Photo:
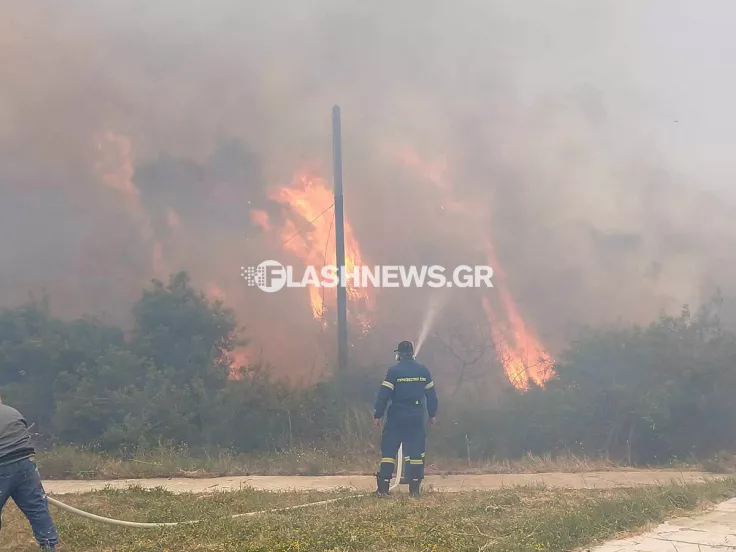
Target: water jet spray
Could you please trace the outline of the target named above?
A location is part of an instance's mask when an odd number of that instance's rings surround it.
[[[430,330],[432,327],[437,315],[447,302],[447,295],[433,295],[430,299],[427,311],[423,321],[421,330],[415,349],[415,355],[418,355],[421,348],[428,335]]]

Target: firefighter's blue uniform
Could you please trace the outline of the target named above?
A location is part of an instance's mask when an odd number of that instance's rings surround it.
[[[420,483],[424,476],[424,467],[426,436],[424,415],[425,405],[430,417],[435,418],[438,407],[438,401],[433,379],[429,371],[425,366],[417,362],[410,354],[401,358],[398,363],[391,367],[381,385],[375,408],[374,417],[378,419],[382,418],[389,402],[387,420],[382,433],[382,457],[378,476],[379,480],[389,481],[393,475],[399,446],[403,443],[405,458],[409,458],[407,470],[408,480]]]

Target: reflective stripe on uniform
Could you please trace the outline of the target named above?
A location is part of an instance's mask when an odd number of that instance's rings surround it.
[[[381,463],[389,463],[394,464],[396,463],[395,459],[391,458],[382,458],[381,461]]]
[[[421,457],[424,458],[425,458],[426,453],[422,452],[424,453],[421,453]]]
[[[412,465],[421,465],[423,464],[423,460],[419,459],[419,460],[412,459],[408,462]]]
[[[392,390],[394,390],[394,386],[391,382],[387,381],[383,381],[381,385],[386,387]]]
[[[425,385],[425,390],[427,390],[431,389],[435,385],[433,381],[432,381]]]

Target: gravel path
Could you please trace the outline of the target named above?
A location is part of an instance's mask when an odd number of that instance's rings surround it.
[[[375,490],[375,478],[370,476],[240,476],[238,477],[136,479],[114,480],[44,480],[44,487],[49,494],[56,495],[91,491],[107,487],[120,488],[139,486],[147,488],[163,487],[175,493],[189,492],[200,493],[235,490],[244,487],[273,491],[300,490],[330,490],[345,488],[363,491]],[[519,474],[510,474],[427,476],[423,487],[448,492],[475,490],[489,490],[507,486],[543,484],[552,487],[579,488],[613,488],[668,483],[672,481],[691,482],[723,477],[715,474],[685,471],[612,471],[608,472]]]

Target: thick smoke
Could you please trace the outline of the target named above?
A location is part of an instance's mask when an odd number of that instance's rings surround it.
[[[105,313],[112,322],[129,324],[129,308],[148,279],[179,269],[190,270],[197,284],[235,308],[256,344],[281,372],[307,377],[320,367],[314,343],[332,342],[312,319],[305,293],[257,294],[239,279],[240,266],[283,255],[279,236],[253,223],[252,210],[264,211],[275,223],[284,218],[283,208],[269,199],[269,190],[289,183],[294,172],[317,162],[330,178],[330,107],[339,102],[344,114],[346,212],[369,264],[485,262],[484,240],[491,239],[511,291],[527,321],[552,348],[563,343],[569,326],[620,319],[643,322],[686,301],[696,305],[719,285],[727,294],[735,273],[736,220],[730,180],[736,171],[729,146],[736,123],[733,77],[727,62],[736,42],[728,25],[736,11],[731,2],[619,2],[606,5],[579,0],[526,4],[480,1],[435,2],[281,1],[264,2],[76,1],[59,4],[3,1],[0,44],[0,305],[10,306],[45,288],[58,314]],[[376,360],[397,339],[416,337],[427,302],[426,292],[386,290],[366,361]]]

